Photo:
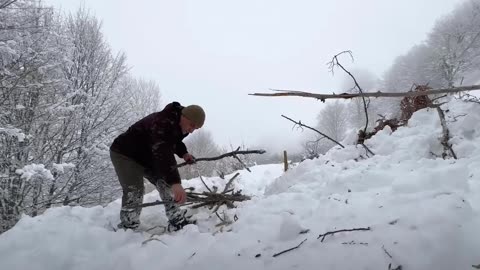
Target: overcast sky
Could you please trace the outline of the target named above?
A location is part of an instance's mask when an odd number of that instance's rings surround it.
[[[65,12],[75,11],[82,3],[103,22],[103,32],[112,48],[125,53],[134,75],[156,81],[160,87],[164,104],[175,100],[185,105],[200,104],[208,114],[204,128],[210,130],[219,145],[260,145],[266,148],[275,147],[277,151],[299,149],[301,139],[308,131],[292,130],[292,124],[279,115],[283,114],[307,124],[315,125],[316,116],[324,104],[312,99],[293,97],[276,98],[249,96],[252,92],[269,92],[269,88],[303,90],[321,93],[343,92],[347,89],[339,89],[340,70],[333,76],[329,71],[326,64],[336,54],[345,50],[351,50],[356,61],[348,67],[366,69],[380,77],[389,67],[397,56],[404,54],[414,45],[425,40],[435,21],[450,12],[461,0],[338,0],[332,1],[310,0],[245,0],[239,1],[213,0],[134,0],[47,0],[46,2]],[[345,58],[345,64],[350,60]]]

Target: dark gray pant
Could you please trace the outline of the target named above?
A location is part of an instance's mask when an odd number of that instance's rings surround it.
[[[155,179],[150,175],[148,173],[144,167],[131,159],[119,153],[110,150],[110,156],[123,191],[122,200],[122,207],[120,213],[120,222],[119,227],[134,227],[139,225],[140,221],[140,216],[142,208],[130,208],[131,206],[140,205],[143,201],[144,189],[144,177],[156,186],[156,187],[163,202],[171,202],[173,203],[164,204],[167,218],[171,221],[176,220],[185,214],[175,203],[171,195],[171,190],[162,179]]]

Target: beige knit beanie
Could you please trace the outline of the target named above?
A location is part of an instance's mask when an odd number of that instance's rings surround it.
[[[187,118],[193,122],[198,128],[200,128],[204,125],[205,119],[205,113],[203,109],[200,106],[196,105],[190,105],[182,109],[182,114]]]

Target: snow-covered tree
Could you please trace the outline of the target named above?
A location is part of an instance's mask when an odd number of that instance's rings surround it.
[[[433,53],[432,58],[434,71],[439,77],[439,83],[446,87],[451,87],[460,84],[464,76],[470,72],[477,70],[480,64],[480,2],[476,0],[468,0],[463,3],[450,14],[437,22],[429,36],[427,41],[429,48]]]
[[[99,192],[99,187],[105,185],[109,166],[108,157],[108,148],[106,144],[110,141],[118,126],[122,124],[123,108],[124,104],[117,94],[119,81],[126,73],[125,55],[121,53],[114,55],[102,35],[100,22],[88,13],[85,9],[81,8],[74,15],[70,15],[66,22],[66,38],[70,44],[67,56],[69,60],[62,68],[66,83],[69,106],[73,106],[65,124],[70,126],[76,132],[72,133],[75,149],[66,158],[68,162],[75,163],[75,168],[71,180],[66,183],[67,191],[63,198],[63,204],[67,205],[72,202],[78,202],[83,199],[89,200]]]
[[[23,211],[32,209],[31,205],[36,203],[43,194],[42,187],[45,181],[28,181],[17,174],[17,170],[36,162],[42,158],[37,155],[43,150],[42,139],[38,137],[53,119],[51,108],[57,105],[54,98],[60,85],[58,69],[58,64],[62,57],[55,41],[57,28],[56,21],[52,9],[44,7],[36,1],[12,1],[8,7],[0,9],[1,22],[0,41],[0,150],[0,214],[2,222],[0,231],[7,229],[14,224]],[[31,213],[36,214],[36,210]]]
[[[185,142],[188,150],[193,156],[198,157],[211,157],[220,155],[220,150],[218,146],[214,141],[212,135],[208,130],[201,129],[188,136]],[[186,166],[181,168],[180,170],[182,177],[188,179],[198,177],[199,174],[203,176],[211,176],[214,172],[216,162],[212,161],[207,162],[200,162],[192,166]]]
[[[341,101],[336,101],[328,104],[317,114],[317,123],[314,128],[337,141],[342,141],[344,138],[349,125],[348,120],[349,112],[346,104]],[[304,154],[308,159],[324,153],[336,144],[319,134],[315,134],[306,139],[304,143],[303,142]]]
[[[35,215],[54,205],[65,204],[78,204],[87,205],[107,203],[118,197],[120,189],[108,155],[108,148],[116,135],[143,116],[158,109],[160,94],[157,84],[128,76],[124,54],[113,54],[102,35],[100,22],[83,9],[65,19],[55,14],[52,8],[43,6],[40,2],[31,0],[11,1],[9,7],[0,9],[0,126],[0,233],[12,226],[22,213]],[[24,171],[38,172],[31,177],[25,177]]]
[[[346,131],[348,126],[348,114],[346,105],[341,101],[337,101],[327,104],[321,111],[317,116],[318,123],[316,128],[321,131],[327,135],[335,140],[339,141],[343,140]]]
[[[122,81],[119,86],[121,88],[126,104],[125,108],[123,108],[124,115],[123,120],[129,123],[132,123],[154,112],[161,110],[161,93],[158,84],[154,81],[137,78],[130,76],[126,76],[120,80]]]

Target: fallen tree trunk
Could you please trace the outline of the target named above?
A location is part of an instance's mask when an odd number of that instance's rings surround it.
[[[426,95],[453,93],[476,90],[480,90],[480,85],[473,85],[469,86],[466,86],[431,90],[418,92],[417,91],[401,92],[375,92],[353,93],[329,94],[320,94],[301,91],[272,89],[273,91],[277,91],[277,93],[254,93],[248,95],[259,96],[271,97],[294,96],[311,98],[320,99],[323,103],[327,99],[348,99],[360,97],[412,97]]]

